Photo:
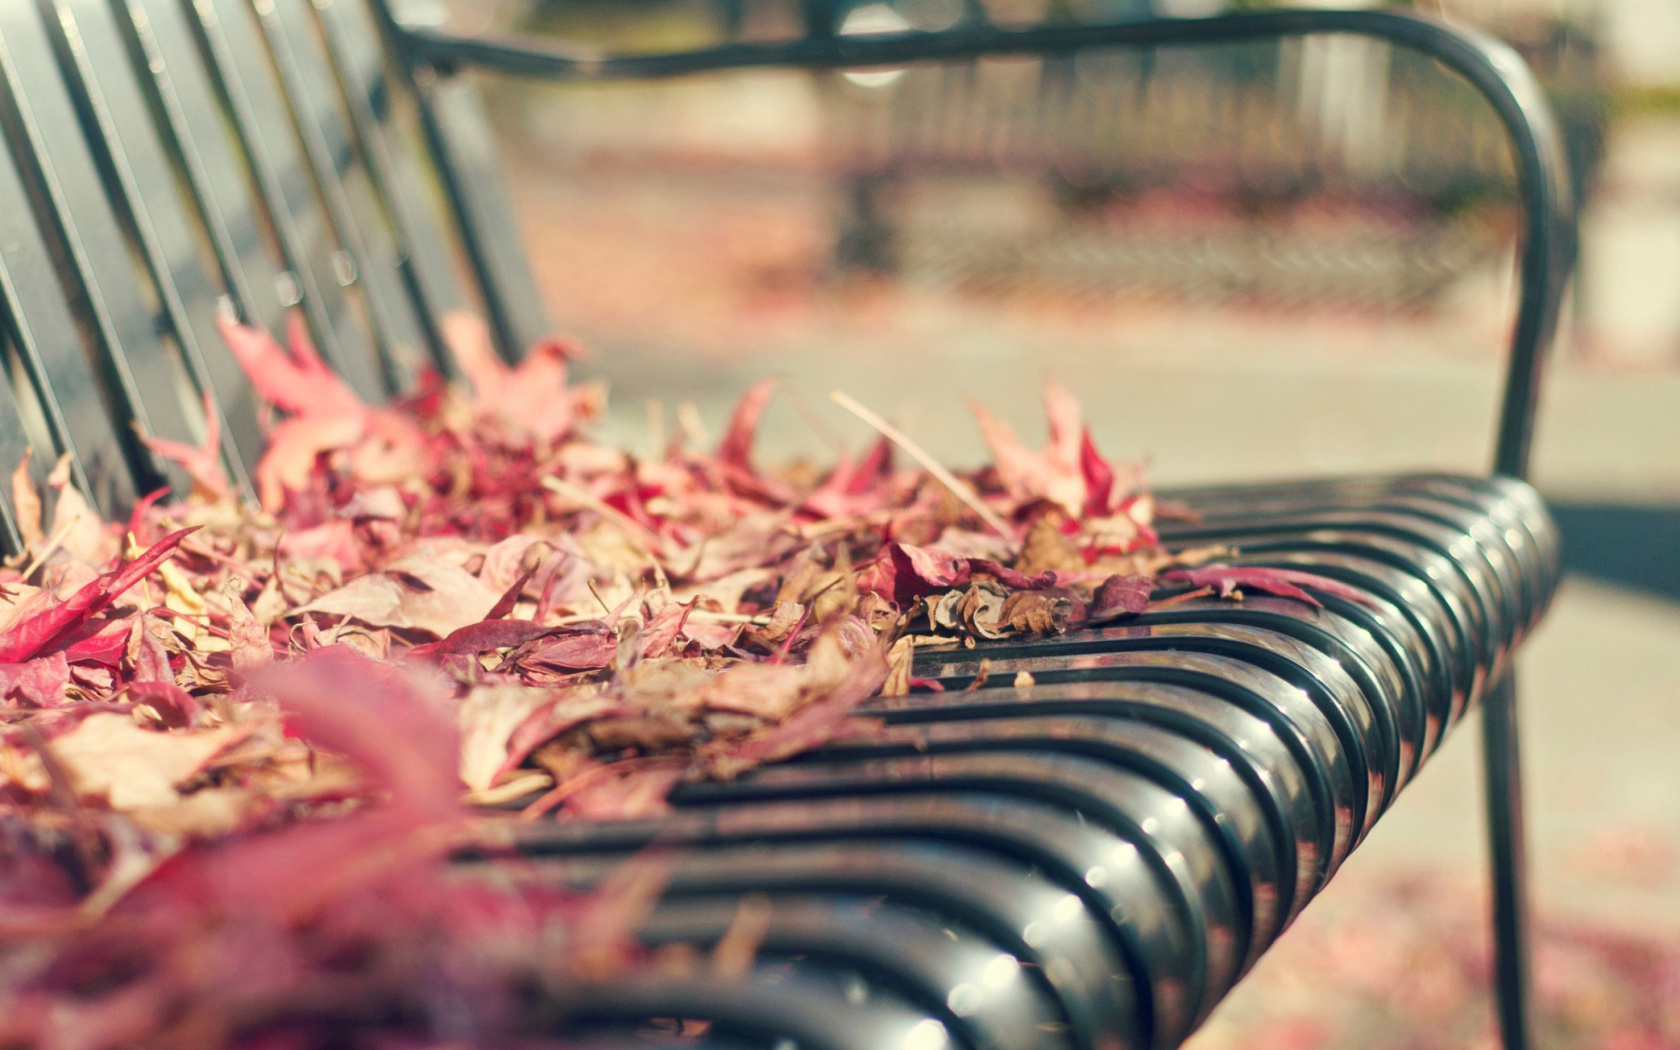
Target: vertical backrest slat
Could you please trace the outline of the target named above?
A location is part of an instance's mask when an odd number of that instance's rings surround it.
[[[114,428],[112,407],[106,403],[92,370],[47,244],[43,241],[31,202],[10,151],[0,152],[0,298],[4,303],[12,349],[22,360],[54,447],[37,453],[70,453],[72,479],[103,514],[112,515],[134,499],[135,492],[124,447]],[[16,136],[7,116],[6,140],[15,145]],[[0,36],[0,57],[6,52],[6,40]],[[15,463],[0,464],[8,472]]]
[[[445,349],[437,323],[444,314],[467,306],[451,255],[452,238],[446,234],[437,210],[441,197],[425,184],[414,152],[395,123],[391,93],[377,28],[361,0],[314,0],[319,24],[365,155],[370,176],[389,208],[405,263],[405,270],[438,364],[447,373],[453,373],[453,361]]]
[[[147,486],[180,473],[147,450],[134,430],[190,443],[205,433],[196,394],[212,393],[231,475],[243,490],[263,441],[262,408],[217,332],[217,317],[231,308],[242,320],[279,332],[289,308],[299,306],[323,354],[371,401],[410,376],[395,364],[423,349],[452,374],[439,322],[452,309],[482,309],[502,352],[511,359],[550,332],[497,166],[493,138],[473,81],[408,66],[388,49],[382,0],[0,0],[0,314],[0,544],[15,548],[19,529],[2,474],[30,448],[37,478],[60,452],[70,454],[73,481],[109,516],[120,515]]]
[[[155,313],[142,298],[138,277],[98,168],[83,136],[79,116],[60,71],[41,13],[33,4],[0,4],[0,35],[6,43],[0,71],[14,128],[13,145],[24,179],[35,181],[40,199],[50,208],[55,221],[46,224],[49,243],[55,241],[85,314],[81,318],[99,348],[98,360],[119,417],[147,434],[185,442],[194,442],[201,431],[188,416],[196,396],[179,361],[158,336]],[[164,480],[169,473],[132,434],[119,431],[144,485]]]
[[[4,368],[0,368],[0,464],[12,464],[13,470],[31,451],[28,435],[21,422],[22,406]],[[10,483],[0,486],[0,550],[15,552],[22,549],[22,540]],[[7,341],[4,323],[0,324],[0,347]],[[6,313],[4,303],[0,301],[0,322]]]
[[[415,87],[422,104],[422,124],[482,292],[488,320],[502,354],[514,361],[531,346],[554,332],[538,292],[496,159],[497,150],[476,85],[459,76],[439,76],[428,70],[417,70]]]
[[[360,149],[351,135],[337,81],[324,53],[307,0],[259,0],[253,5],[300,134],[305,153],[313,169],[331,221],[352,257],[378,344],[392,372],[392,386],[399,388],[407,385],[427,341],[403,277],[401,263],[386,204],[377,195]]]
[[[120,6],[116,22],[134,56],[134,66],[144,72],[151,100],[161,115],[160,135],[179,164],[192,194],[236,310],[242,320],[276,333],[282,329],[286,309],[296,303],[296,278],[284,266],[265,234],[266,226],[238,158],[237,147],[225,130],[220,109],[182,12],[173,4],[156,4],[151,0],[112,0]]]
[[[205,270],[194,234],[197,223],[190,218],[178,191],[173,170],[146,103],[110,6],[103,0],[50,0],[66,65],[86,112],[87,131],[102,151],[116,197],[126,215],[151,274],[165,319],[197,388],[215,392],[209,410],[219,415],[224,458],[235,484],[248,490],[247,464],[259,456],[263,442],[253,391],[216,331],[216,319],[225,291]]]
[[[270,60],[254,29],[248,9],[215,0],[193,0],[191,23],[225,105],[282,252],[299,284],[301,306],[323,355],[363,397],[377,401],[387,390],[369,335],[360,324],[344,291],[355,278],[353,264],[336,240],[294,136],[287,110],[274,83]],[[154,20],[175,0],[143,0]]]
[[[397,68],[405,90],[416,100],[425,146],[447,198],[466,256],[480,289],[486,320],[500,352],[512,361],[553,331],[537,289],[496,161],[496,146],[477,88],[471,80],[426,66],[414,67],[400,51],[400,22],[393,0],[357,0],[367,4],[388,48],[398,48]]]

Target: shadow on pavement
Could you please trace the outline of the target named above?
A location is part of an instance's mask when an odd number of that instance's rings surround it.
[[[1680,506],[1645,506],[1554,501],[1550,504],[1563,536],[1565,569],[1570,572],[1633,588],[1680,602]]]

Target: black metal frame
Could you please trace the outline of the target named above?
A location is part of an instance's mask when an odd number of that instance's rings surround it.
[[[1083,49],[1210,45],[1322,34],[1349,34],[1375,38],[1431,58],[1467,81],[1494,107],[1513,149],[1523,216],[1519,299],[1497,432],[1493,474],[1526,477],[1541,371],[1556,328],[1558,308],[1572,253],[1573,211],[1562,147],[1542,90],[1515,51],[1491,37],[1413,15],[1381,11],[1290,10],[1195,19],[1008,30],[977,26],[946,31],[846,37],[817,35],[789,42],[734,44],[677,53],[604,55],[448,34],[434,28],[404,24],[386,0],[373,2],[407,88],[414,94],[425,130],[467,241],[466,250],[487,294],[486,312],[504,350],[520,344],[519,303],[498,301],[494,258],[486,245],[476,243],[475,201],[464,191],[462,162],[428,102],[426,87],[465,69],[573,83],[674,78],[715,71],[776,67],[835,69],[971,59],[983,56],[1066,53]],[[1489,691],[1483,710],[1484,759],[1493,883],[1497,1000],[1502,1040],[1508,1050],[1523,1050],[1532,1044],[1522,802],[1514,674],[1508,671]]]

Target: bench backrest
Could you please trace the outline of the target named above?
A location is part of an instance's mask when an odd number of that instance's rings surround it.
[[[365,396],[378,399],[402,385],[427,358],[446,369],[437,322],[451,308],[480,310],[508,355],[546,333],[546,323],[499,180],[490,137],[472,83],[464,78],[413,78],[389,63],[374,8],[353,0],[0,0],[0,120],[8,150],[0,152],[0,313],[8,367],[0,373],[0,468],[9,471],[30,446],[36,472],[71,452],[77,480],[109,515],[155,484],[178,480],[141,445],[128,420],[151,435],[196,443],[205,431],[201,391],[221,418],[226,457],[240,482],[261,446],[258,405],[215,330],[219,311],[279,332],[287,310],[298,308],[323,354]],[[0,545],[15,547],[17,536],[8,488],[0,485]]]
[[[469,68],[571,83],[663,78],[765,66],[823,69],[971,60],[986,55],[1052,55],[1099,47],[1199,46],[1331,33],[1371,36],[1429,57],[1461,76],[1491,104],[1509,136],[1524,214],[1518,309],[1498,431],[1495,470],[1518,477],[1525,473],[1539,377],[1571,256],[1569,197],[1557,137],[1540,89],[1514,52],[1496,41],[1414,16],[1378,11],[1285,10],[1197,19],[842,37],[815,34],[782,43],[738,43],[658,55],[603,55],[451,36],[392,9],[396,0],[0,0],[0,224],[0,470],[31,450],[38,475],[61,453],[70,452],[76,480],[108,515],[171,477],[135,433],[193,442],[205,429],[200,393],[222,418],[226,456],[241,484],[261,442],[258,407],[215,330],[218,311],[276,330],[295,306],[324,354],[366,397],[394,391],[429,357],[447,374],[438,321],[455,307],[482,313],[501,352],[511,358],[548,328],[496,168],[493,143],[471,80],[454,74]],[[0,484],[0,546],[16,548],[17,533],[8,488]]]

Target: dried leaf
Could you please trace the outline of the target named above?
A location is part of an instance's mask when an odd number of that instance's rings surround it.
[[[513,732],[550,700],[544,691],[510,683],[475,686],[461,702],[457,717],[462,736],[459,764],[461,781],[469,790],[481,791],[490,788],[502,773],[507,763],[509,740]]]
[[[1002,621],[1015,631],[1039,635],[1059,634],[1065,631],[1074,614],[1072,600],[1065,596],[1022,591],[1011,594],[1003,603],[999,615]]]
[[[30,475],[30,448],[25,448],[24,455],[12,473],[11,482],[14,511],[24,551],[37,551],[45,538],[42,528],[43,505],[39,494]]]
[[[193,732],[156,732],[139,728],[128,716],[111,713],[97,713],[85,717],[75,729],[50,741],[51,754],[72,778],[74,789],[79,796],[101,798],[118,811],[173,805],[179,797],[176,788],[198,774],[212,758],[242,736],[244,731],[231,727]]]
[[[1087,615],[1090,622],[1101,623],[1121,616],[1142,612],[1149,602],[1154,584],[1149,577],[1138,574],[1109,576],[1098,588],[1089,606]]]
[[[760,420],[779,384],[774,378],[756,383],[738,402],[718,449],[716,458],[722,463],[749,472],[751,449]]]
[[[500,597],[475,576],[448,562],[415,556],[393,561],[382,572],[359,577],[299,608],[300,613],[319,613],[352,617],[372,626],[419,629],[444,638],[460,628],[482,621]]]

